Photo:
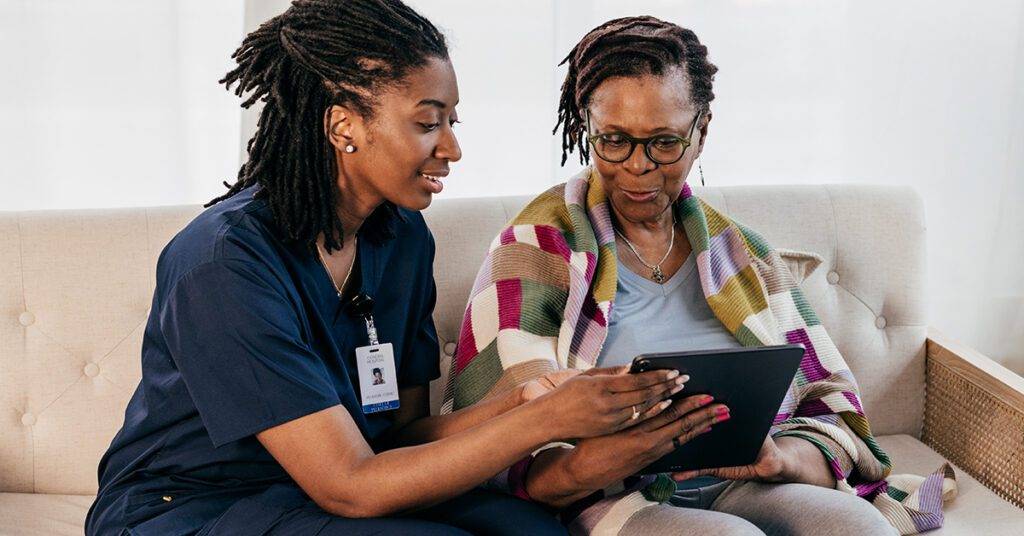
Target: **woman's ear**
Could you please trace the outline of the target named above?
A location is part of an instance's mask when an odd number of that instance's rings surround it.
[[[337,150],[343,152],[353,152],[353,150],[347,150],[348,147],[354,147],[354,137],[353,132],[355,128],[358,117],[347,108],[340,105],[333,105],[325,111],[324,122],[325,134],[330,143]]]
[[[701,122],[698,128],[700,134],[700,138],[697,150],[697,156],[699,157],[703,150],[712,116],[711,110],[702,115]]]

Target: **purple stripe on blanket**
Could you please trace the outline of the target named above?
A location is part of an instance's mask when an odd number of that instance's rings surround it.
[[[586,297],[583,302],[581,313],[577,319],[571,340],[569,352],[573,359],[580,358],[583,363],[594,366],[606,333],[606,320],[603,313],[591,297]],[[580,363],[574,363],[569,366],[580,366]]]
[[[520,323],[522,304],[522,293],[521,280],[517,279],[507,279],[496,282],[496,287],[499,317],[499,330],[508,329],[519,329]]]
[[[504,245],[512,243],[516,241],[514,227],[510,226],[501,232],[500,237],[500,244]]]
[[[888,482],[884,480],[879,480],[879,481],[859,483],[854,486],[857,496],[870,500],[871,500],[880,492],[885,492],[888,488]]]
[[[541,225],[534,228],[537,237],[538,243],[542,251],[560,255],[565,261],[569,261],[571,253],[560,231],[554,227]]]
[[[607,321],[604,314],[592,296],[587,296],[583,301],[580,318],[593,320],[595,322],[600,326],[604,327],[607,326]]]
[[[834,412],[826,403],[819,399],[803,400],[793,415],[795,417],[811,417],[833,413]]]
[[[840,380],[844,381],[853,387],[853,391],[859,391],[859,387],[855,378],[850,370],[846,369],[843,369],[835,371],[830,371],[830,377]]]
[[[834,426],[838,426],[840,417],[838,414],[834,413],[828,413],[830,414],[818,415],[810,418],[815,420],[829,424]]]
[[[845,479],[847,475],[844,472],[837,459],[829,458],[828,461],[831,468],[835,477],[840,480]]]
[[[919,533],[941,527],[943,523],[942,502],[941,496],[944,477],[944,471],[940,470],[928,476],[922,484],[918,491],[919,495],[919,511],[909,513]]]
[[[613,243],[615,239],[614,229],[611,222],[608,203],[599,203],[589,209],[589,217],[594,229],[598,244],[601,245]]]
[[[777,424],[786,420],[790,418],[792,414],[788,412],[784,412],[782,413],[778,413],[773,420],[773,424]]]
[[[570,180],[566,182],[563,194],[566,204],[572,205],[574,204],[584,208],[586,204],[586,195],[589,188],[589,184],[585,177],[581,180]]]
[[[589,252],[586,253],[587,263],[587,268],[585,276],[588,284],[588,289],[593,280],[594,274],[596,270],[597,264],[597,256]]]
[[[863,415],[864,413],[860,401],[854,393],[846,391],[843,391],[842,394],[851,404],[856,410],[859,415]]]
[[[579,355],[580,346],[584,339],[588,330],[591,326],[592,322],[587,313],[588,307],[593,310],[592,300],[584,299],[579,316],[576,319],[569,350],[570,354]]]
[[[493,256],[489,254],[485,256],[484,260],[477,274],[472,288],[475,290],[484,288],[492,283],[491,279],[493,271],[492,269],[493,265]]]
[[[684,200],[692,197],[692,190],[688,182],[684,182],[680,194],[680,199]]]
[[[700,272],[705,297],[710,297],[719,293],[730,277],[737,275],[750,264],[750,258],[743,246],[734,228],[729,228],[710,238],[708,250],[698,254],[698,263],[706,263],[709,269]]]
[[[821,364],[814,348],[805,329],[801,328],[786,333],[786,338],[789,343],[794,344],[803,344],[805,348],[805,353],[800,364],[800,368],[808,382],[820,381],[829,377],[830,373]]]

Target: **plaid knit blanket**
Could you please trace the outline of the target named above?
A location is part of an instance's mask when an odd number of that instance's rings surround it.
[[[588,369],[595,365],[608,330],[608,320],[616,292],[616,247],[608,201],[599,180],[589,167],[572,179],[541,194],[525,207],[494,240],[476,278],[464,318],[446,392],[444,411],[457,410],[552,371],[565,368]],[[757,233],[725,216],[694,195],[687,184],[673,208],[690,243],[707,303],[728,331],[745,347],[800,342],[807,352],[775,418],[771,436],[798,436],[816,445],[823,454],[837,479],[836,488],[870,500],[902,534],[913,534],[942,526],[942,502],[956,494],[955,476],[947,463],[930,476],[890,475],[891,461],[875,440],[862,407],[855,378],[777,252]],[[615,534],[638,509],[668,501],[676,487],[668,475],[646,476],[617,483],[562,514],[574,534]],[[525,459],[496,477],[492,484],[526,498],[523,481],[531,459]]]

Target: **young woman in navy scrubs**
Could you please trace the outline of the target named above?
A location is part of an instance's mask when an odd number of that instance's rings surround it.
[[[397,0],[300,0],[248,36],[234,56],[239,65],[222,81],[247,96],[246,107],[260,100],[266,102],[237,183],[168,243],[157,264],[157,284],[142,348],[142,379],[127,408],[124,424],[99,465],[100,491],[86,521],[87,534],[465,534],[544,534],[564,531],[549,513],[511,496],[477,489],[478,485],[547,442],[600,435],[635,424],[659,412],[665,397],[681,386],[664,371],[632,376],[615,369],[530,382],[465,410],[442,416],[428,415],[428,383],[439,376],[437,339],[431,317],[436,295],[432,272],[435,242],[420,215],[461,153],[454,135],[458,90],[444,39],[431,23]],[[397,382],[396,401],[372,394]],[[372,368],[380,368],[385,382],[374,386]],[[372,345],[377,361],[361,363]]]

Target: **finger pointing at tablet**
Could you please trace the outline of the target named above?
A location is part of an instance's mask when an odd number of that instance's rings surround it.
[[[652,371],[639,374],[629,374],[626,367],[594,369],[570,378],[550,391],[537,398],[536,402],[549,399],[559,411],[552,412],[552,425],[569,432],[565,439],[593,437],[612,433],[645,421],[665,409],[660,403],[677,391],[682,385],[678,372],[665,370]]]

